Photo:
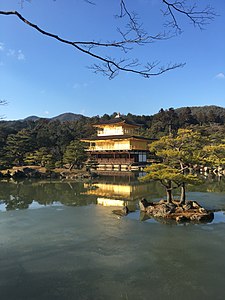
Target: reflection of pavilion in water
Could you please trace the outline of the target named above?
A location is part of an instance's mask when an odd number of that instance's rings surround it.
[[[136,204],[138,200],[139,200],[147,194],[148,194],[148,185],[144,184],[128,184],[122,183],[124,184],[114,183],[106,183],[98,182],[100,183],[95,183],[91,185],[86,184],[85,187],[89,189],[88,190],[85,194],[92,195],[96,195],[97,197],[97,203],[104,206],[121,206],[136,207]]]

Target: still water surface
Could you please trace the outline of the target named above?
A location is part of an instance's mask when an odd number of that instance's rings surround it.
[[[214,223],[199,225],[164,225],[151,220],[141,221],[139,210],[122,218],[112,213],[113,207],[107,205],[127,205],[135,211],[139,197],[145,197],[150,200],[159,199],[163,196],[163,190],[156,184],[139,184],[132,178],[119,179],[115,178],[106,178],[94,184],[67,182],[42,182],[38,181],[12,182],[0,182],[0,300],[65,299],[97,299],[134,299],[225,299],[225,195],[224,182],[209,182],[188,192],[188,198],[197,200],[208,209],[221,210],[216,213]]]

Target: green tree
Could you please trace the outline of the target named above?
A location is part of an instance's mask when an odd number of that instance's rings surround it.
[[[31,130],[27,129],[23,129],[18,132],[19,133],[13,134],[11,134],[7,137],[5,150],[6,152],[6,156],[8,160],[11,164],[19,165],[20,166],[24,164],[24,162],[25,154],[35,148],[35,139],[33,134]]]
[[[194,116],[194,117],[200,125],[202,125],[206,123],[207,123],[207,117],[205,113],[201,111],[197,112]]]
[[[85,150],[84,143],[82,143],[78,141],[72,141],[66,148],[63,158],[63,162],[66,164],[69,164],[69,168],[70,170],[76,166],[77,168],[81,168],[86,160],[87,160],[87,154]]]
[[[206,165],[211,167],[213,168],[217,168],[218,170],[225,167],[225,139],[224,142],[219,144],[212,145],[208,145],[204,147],[202,153],[203,157],[203,161]]]
[[[145,182],[152,181],[150,180],[159,181],[164,188],[165,188],[167,197],[167,203],[171,203],[173,199],[172,192],[175,189],[179,187],[178,181],[180,181],[181,176],[182,176],[180,172],[176,169],[164,164],[152,164],[152,165],[145,168],[146,175],[140,178],[140,181]]]
[[[50,152],[52,152],[51,149],[50,149],[46,147],[43,147],[33,152],[31,152],[27,153],[24,161],[28,164],[34,165],[38,165],[42,167],[44,167],[53,166],[55,161],[54,155]]]
[[[186,173],[186,171],[189,167],[195,163],[200,161],[202,145],[203,145],[203,140],[200,133],[196,132],[186,129],[179,129],[177,134],[174,138],[172,135],[163,137],[159,140],[154,142],[150,145],[150,151],[154,153],[162,162],[162,164],[154,164],[150,167],[146,168],[148,174],[141,180],[156,180],[161,182],[165,187],[167,191],[167,200],[171,202],[172,196],[168,192],[173,190],[175,188],[180,187],[181,189],[180,203],[183,204],[186,200],[186,184],[195,184],[201,181],[197,177]],[[175,184],[175,187],[172,185]]]
[[[183,127],[191,124],[197,124],[198,122],[193,115],[191,110],[190,107],[187,107],[183,109],[179,115],[179,121],[182,127],[183,125]]]
[[[173,199],[173,193],[172,195],[173,190],[177,189],[177,188],[185,186],[187,184],[196,184],[200,182],[200,181],[197,176],[190,174],[182,174],[179,169],[174,168],[164,164],[152,164],[152,165],[145,168],[147,175],[144,176],[140,178],[140,181],[144,182],[155,181],[159,181],[164,188],[165,188],[167,197],[167,203],[171,203]],[[179,202],[182,204],[184,203],[185,193],[185,188],[182,188],[181,193],[181,197],[182,201]]]

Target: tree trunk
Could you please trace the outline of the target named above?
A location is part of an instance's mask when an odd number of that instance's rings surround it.
[[[179,204],[185,204],[186,198],[186,194],[185,183],[182,183],[181,188],[181,193],[180,200]]]
[[[69,171],[71,171],[75,165],[74,163],[71,163],[69,169]]]
[[[186,200],[186,196],[185,183],[183,182],[181,186],[181,192],[179,205],[180,204],[182,205],[185,204]],[[184,174],[184,166],[182,162],[180,160],[180,165],[182,172],[183,176]]]
[[[167,203],[172,203],[173,198],[172,195],[172,182],[170,181],[169,180],[168,185],[166,189],[167,197]]]
[[[166,191],[167,195],[167,203],[172,203],[172,198],[173,200],[172,195],[172,190],[171,189],[167,189]]]

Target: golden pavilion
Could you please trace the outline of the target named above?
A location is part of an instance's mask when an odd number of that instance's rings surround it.
[[[137,130],[141,125],[128,121],[124,119],[118,114],[115,118],[98,124],[92,125],[97,128],[97,135],[98,136],[84,139],[81,140],[89,143],[89,148],[86,150],[89,152],[90,160],[95,161],[99,170],[128,170],[137,169],[143,167],[147,164],[148,144],[150,143],[151,139],[140,136],[137,134]]]

